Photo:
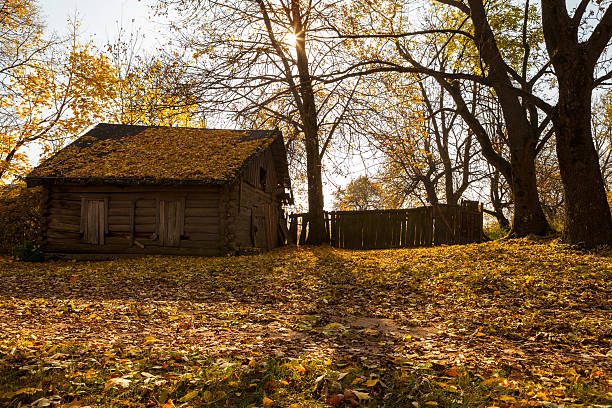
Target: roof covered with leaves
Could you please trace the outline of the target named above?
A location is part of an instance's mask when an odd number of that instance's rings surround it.
[[[169,182],[224,183],[234,180],[252,157],[267,148],[271,148],[281,180],[289,187],[286,155],[281,132],[273,130],[234,130],[106,124],[99,124],[74,142],[61,150],[32,171],[28,176],[28,180],[56,180],[148,183]]]

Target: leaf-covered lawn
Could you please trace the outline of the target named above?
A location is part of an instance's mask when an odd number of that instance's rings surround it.
[[[283,248],[264,255],[221,258],[152,258],[94,262],[21,263],[0,257],[0,405],[133,406],[258,406],[262,407],[383,406],[401,407],[472,406],[606,406],[611,400],[612,258],[605,254],[582,254],[555,242],[515,240],[474,245],[383,251],[350,251],[327,248]]]

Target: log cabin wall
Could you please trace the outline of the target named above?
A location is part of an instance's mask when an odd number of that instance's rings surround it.
[[[282,214],[281,202],[278,198],[279,180],[271,151],[267,150],[250,162],[239,180],[230,186],[228,205],[231,220],[229,224],[230,234],[233,240],[233,246],[240,248],[256,248],[268,250],[279,245],[279,221]]]
[[[152,254],[213,255],[222,253],[220,199],[223,187],[213,186],[147,186],[69,185],[46,185],[48,193],[45,212],[48,216],[44,242],[45,251],[51,253],[100,254],[125,255]],[[100,225],[92,225],[97,221]]]
[[[268,148],[260,154],[252,159],[242,174],[242,180],[251,186],[267,193],[272,193],[276,190],[278,183],[278,177],[274,163],[274,159],[272,153]]]

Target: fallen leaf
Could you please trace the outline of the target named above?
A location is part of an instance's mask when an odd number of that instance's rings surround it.
[[[131,380],[123,378],[112,378],[106,382],[104,389],[104,391],[106,391],[114,387],[123,388],[127,388],[130,386]]]

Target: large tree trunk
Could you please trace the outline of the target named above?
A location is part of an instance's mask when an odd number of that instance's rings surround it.
[[[515,209],[513,218],[511,234],[517,236],[523,236],[529,234],[543,235],[549,232],[550,228],[543,211],[539,200],[535,170],[535,146],[538,136],[531,127],[519,93],[514,89],[507,70],[507,66],[499,49],[492,29],[488,21],[486,12],[483,2],[479,0],[468,0],[470,17],[474,23],[475,43],[483,59],[489,66],[489,76],[493,81],[493,86],[501,106],[507,129],[509,145],[511,156],[511,174],[509,179],[511,184]],[[508,179],[507,174],[503,175]]]
[[[612,219],[606,196],[603,179],[599,165],[599,160],[593,141],[591,127],[591,101],[593,82],[592,72],[580,72],[581,67],[573,62],[579,59],[577,58],[567,61],[569,66],[561,72],[557,72],[559,87],[558,111],[553,120],[556,136],[556,148],[566,201],[564,238],[567,242],[592,247],[604,244],[612,244]]]
[[[608,6],[604,14],[586,42],[579,38],[579,28],[588,3],[581,2],[573,17],[568,16],[565,0],[542,0],[542,24],[547,49],[558,80],[559,91],[557,108],[552,117],[553,124],[556,135],[556,149],[564,190],[566,207],[564,239],[570,243],[590,247],[612,243],[612,218],[607,200],[598,157],[592,138],[591,121],[591,103],[592,91],[595,84],[594,75],[595,66],[605,49],[612,35],[612,8]]]
[[[301,117],[305,135],[305,145],[307,160],[308,208],[309,231],[307,240],[308,244],[320,244],[326,242],[326,230],[325,226],[321,163],[319,149],[318,128],[317,111],[306,49],[305,28],[302,21],[302,16],[298,0],[292,0],[292,15],[294,23],[294,32],[296,36],[296,59],[300,82],[299,91],[302,101]]]
[[[524,236],[530,234],[543,235],[549,232],[550,228],[541,205],[537,189],[537,182],[535,166],[535,144],[529,140],[523,140],[523,143],[520,144],[515,141],[511,147],[511,154],[512,172],[511,185],[514,207],[514,213],[510,235],[513,236]]]
[[[313,135],[306,135],[307,172],[308,186],[308,190],[309,230],[307,242],[310,244],[320,244],[326,242],[326,231],[324,217],[324,208],[321,165],[319,154],[319,150],[317,132]]]

